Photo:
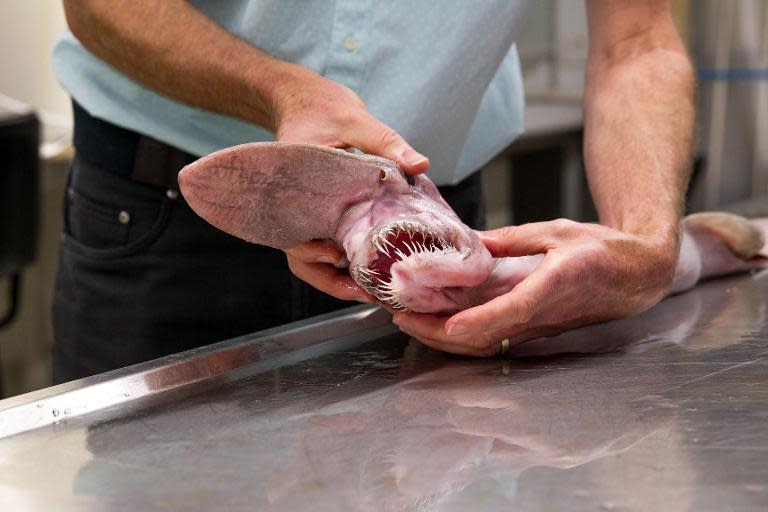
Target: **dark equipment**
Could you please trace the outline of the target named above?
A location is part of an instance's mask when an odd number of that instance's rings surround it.
[[[20,274],[23,267],[35,259],[38,224],[38,213],[39,135],[40,129],[38,119],[33,113],[11,114],[0,111],[0,279],[10,279],[10,300],[7,311],[0,313],[0,328],[13,321],[17,309],[20,287]]]
[[[38,193],[40,124],[34,113],[6,113],[0,109],[0,280],[9,279],[9,299],[6,311],[0,313],[0,328],[10,324],[16,316],[20,294],[22,268],[34,260],[36,253],[36,245],[38,225]],[[2,396],[2,373],[0,369],[0,396]]]

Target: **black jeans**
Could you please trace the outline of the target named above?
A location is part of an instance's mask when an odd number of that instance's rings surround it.
[[[79,156],[72,162],[65,204],[65,221],[60,246],[60,258],[53,303],[54,343],[53,365],[54,381],[58,383],[133,364],[352,305],[324,294],[295,278],[289,271],[283,251],[250,244],[211,227],[188,207],[183,198],[158,188],[133,182]],[[480,173],[455,186],[440,189],[446,199],[469,225],[482,228],[484,216]]]

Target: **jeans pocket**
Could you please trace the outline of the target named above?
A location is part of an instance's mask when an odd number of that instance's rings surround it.
[[[62,236],[62,248],[72,250],[86,257],[94,259],[112,259],[136,254],[152,245],[160,236],[167,226],[173,201],[160,191],[150,194],[141,186],[124,179],[106,174],[95,176],[86,176],[90,171],[79,168],[77,160],[72,167],[71,173],[81,173],[80,179],[69,181],[64,206],[64,230]],[[135,193],[140,188],[141,194]]]
[[[67,224],[68,234],[84,246],[96,249],[110,249],[125,246],[128,242],[131,217],[130,212],[98,202],[76,191],[71,186],[67,191]]]

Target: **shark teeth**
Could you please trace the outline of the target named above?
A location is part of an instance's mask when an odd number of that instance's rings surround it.
[[[372,286],[374,285],[374,278],[380,274],[377,271],[361,265],[357,265],[352,267],[350,272],[357,283],[363,286],[367,285]]]
[[[456,250],[455,247],[443,233],[419,223],[405,220],[392,222],[372,237],[372,243],[378,252],[400,262],[412,259],[427,257],[437,254]],[[379,271],[360,265],[355,265],[350,270],[353,279],[368,292],[395,309],[407,309],[401,299],[401,292],[393,287],[392,283],[381,278]],[[389,239],[394,235],[395,240],[403,233],[407,233],[409,240],[401,241],[407,250],[397,246]],[[421,241],[413,239],[416,235],[420,235]]]
[[[403,259],[416,254],[427,254],[456,249],[445,235],[439,231],[415,222],[405,220],[393,222],[372,237],[372,242],[375,248],[381,253],[391,257],[393,253]],[[401,233],[406,233],[411,240],[403,242],[410,251],[407,255],[389,240],[390,235],[394,235],[396,239]],[[422,242],[414,240],[414,235],[421,235]]]
[[[381,283],[377,285],[375,295],[382,301],[397,309],[406,309],[406,306],[401,302],[399,293],[391,287],[391,283]]]
[[[400,301],[399,293],[392,287],[391,283],[375,279],[380,274],[375,270],[362,266],[356,266],[351,268],[351,273],[354,280],[369,293],[373,295],[383,302],[391,306],[396,309],[406,309],[405,305]]]

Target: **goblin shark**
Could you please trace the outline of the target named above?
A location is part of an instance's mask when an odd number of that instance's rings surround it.
[[[390,309],[404,309],[421,313],[449,314],[483,303],[512,289],[533,271],[544,255],[493,259],[474,231],[463,224],[426,175],[406,177],[395,162],[375,156],[357,154],[322,146],[276,143],[249,143],[215,152],[183,168],[179,175],[180,190],[191,208],[213,226],[250,242],[284,250],[311,240],[329,240],[346,253],[350,274],[356,282]],[[693,287],[700,279],[766,266],[764,230],[744,218],[724,213],[693,214],[685,219],[680,252],[671,294]]]

